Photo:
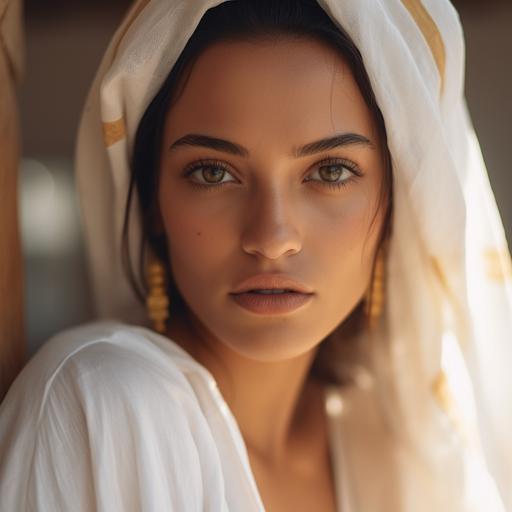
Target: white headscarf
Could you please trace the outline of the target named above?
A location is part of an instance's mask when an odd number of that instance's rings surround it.
[[[394,168],[394,209],[387,270],[385,321],[373,338],[372,352],[375,393],[386,424],[397,435],[402,447],[394,462],[400,467],[402,511],[512,511],[512,268],[503,229],[477,140],[467,113],[463,90],[464,68],[464,42],[458,16],[448,0],[318,0],[321,7],[350,35],[362,54],[377,101],[384,116]],[[129,163],[138,121],[165,79],[206,10],[223,2],[216,0],[140,0],[135,3],[109,45],[88,98],[80,128],[77,149],[77,175],[97,316],[145,323],[145,313],[132,292],[120,264],[120,242],[129,177]],[[132,222],[133,255],[138,254],[136,245],[141,226]]]

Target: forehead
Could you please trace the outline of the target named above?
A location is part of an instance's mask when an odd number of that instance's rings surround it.
[[[238,138],[255,136],[267,142],[293,138],[308,140],[335,132],[356,132],[370,137],[374,132],[370,113],[348,66],[340,53],[323,42],[310,38],[287,38],[277,39],[260,39],[253,41],[233,41],[216,43],[205,50],[194,63],[180,95],[167,114],[167,131],[174,134],[201,129],[216,134],[240,134]]]

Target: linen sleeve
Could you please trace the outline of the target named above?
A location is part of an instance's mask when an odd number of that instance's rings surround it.
[[[72,511],[83,512],[97,510],[99,505],[95,491],[95,473],[91,463],[91,454],[89,442],[89,433],[81,399],[73,382],[67,380],[61,372],[55,379],[45,401],[34,439],[34,446],[30,471],[27,477],[27,510],[40,512],[61,511]]]
[[[18,381],[16,392],[6,397],[10,403],[2,404],[5,414],[0,416],[0,433],[3,446],[0,450],[0,510],[7,512],[37,511],[42,512],[72,511],[77,512],[118,512],[203,511],[202,472],[197,448],[183,404],[187,402],[181,390],[168,383],[167,388],[155,387],[154,380],[148,378],[147,368],[133,365],[130,354],[104,343],[98,343],[69,359],[59,370],[45,392],[40,407],[20,407],[21,416],[17,413],[19,402],[31,395],[31,390]]]
[[[96,510],[96,502],[88,439],[87,424],[76,389],[62,372],[58,372],[50,384],[40,381],[40,370],[32,359],[14,382],[0,408],[0,510],[7,512],[24,512],[33,511],[42,512],[74,510],[78,512]]]

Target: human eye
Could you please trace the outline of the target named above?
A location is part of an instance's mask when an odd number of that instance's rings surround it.
[[[346,186],[357,177],[364,176],[357,164],[349,160],[338,158],[329,158],[316,164],[316,170],[311,176],[320,176],[319,180],[313,179],[315,180],[308,179],[305,181],[318,181],[323,186],[338,190]]]
[[[185,169],[184,176],[186,178],[190,181],[191,185],[204,189],[217,189],[227,184],[227,183],[236,182],[236,180],[221,181],[228,174],[230,174],[225,163],[215,160],[201,160],[192,164]],[[191,177],[192,175],[197,175],[193,180]],[[198,182],[197,177],[201,177]]]

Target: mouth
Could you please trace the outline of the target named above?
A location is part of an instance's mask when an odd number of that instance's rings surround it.
[[[248,291],[235,294],[236,295],[243,293],[257,294],[264,295],[288,294],[293,293],[301,293],[297,291],[289,289],[255,289],[253,290],[248,290]]]
[[[273,273],[275,274],[266,273],[253,276],[240,283],[231,293],[235,295],[242,294],[280,294],[313,294],[313,289],[302,283],[290,275]]]
[[[258,315],[272,316],[281,315],[293,312],[309,303],[314,295],[313,293],[303,293],[288,289],[255,289],[230,294],[236,304],[245,310]]]

